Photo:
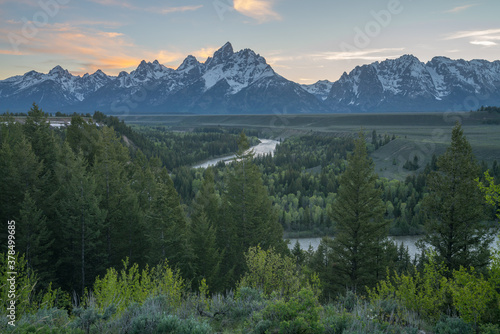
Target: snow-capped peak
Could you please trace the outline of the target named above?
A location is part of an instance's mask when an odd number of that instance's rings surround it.
[[[200,64],[196,58],[197,57],[191,56],[193,55],[188,55],[184,60],[180,66],[178,67],[176,71],[181,72],[185,71],[187,72],[191,70],[191,69],[199,66]]]
[[[250,49],[241,50],[235,53],[229,42],[215,52],[213,58],[210,58],[205,62],[206,72],[202,75],[205,82],[205,91],[214,86],[219,82],[223,80],[229,85],[229,89],[226,94],[234,94],[258,80],[262,78],[277,75],[267,63],[265,59]]]
[[[207,68],[211,68],[225,62],[226,61],[231,58],[234,53],[231,43],[228,42],[225,44],[219,49],[214,53],[213,57],[209,57],[205,63],[205,64]]]

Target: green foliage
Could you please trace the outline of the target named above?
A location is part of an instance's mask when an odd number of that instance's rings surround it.
[[[128,259],[122,262],[124,267],[119,273],[113,268],[108,269],[106,274],[102,279],[96,278],[93,289],[93,295],[97,309],[102,312],[113,304],[116,308],[117,314],[121,314],[130,305],[134,303],[142,304],[146,299],[152,296],[165,295],[168,300],[169,305],[174,308],[180,305],[185,286],[183,279],[169,267],[166,262],[162,263],[151,269],[147,266],[141,271],[136,263],[128,268]]]
[[[374,174],[372,162],[367,156],[365,136],[361,133],[356,141],[354,152],[348,159],[348,165],[340,180],[340,188],[331,209],[331,217],[335,227],[335,239],[326,241],[333,250],[329,253],[329,262],[333,264],[331,276],[339,288],[362,288],[366,285],[372,286],[383,272],[386,264],[385,262],[383,242],[388,232],[388,222],[384,219],[385,205],[381,198],[381,190],[376,187],[377,176]]]
[[[453,300],[453,304],[459,313],[460,317],[467,323],[478,324],[488,310],[497,293],[491,283],[482,276],[477,274],[473,267],[468,270],[462,267],[460,270],[453,272],[453,280],[450,281],[450,289]]]
[[[417,272],[413,274],[396,274],[378,283],[376,288],[369,291],[369,298],[375,303],[391,301],[397,302],[398,308],[402,307],[419,313],[424,317],[432,321],[437,321],[448,309],[457,312],[461,320],[474,326],[494,319],[498,313],[498,293],[496,289],[499,285],[492,265],[491,275],[489,279],[485,279],[482,274],[478,274],[473,268],[466,269],[462,267],[450,275],[446,273],[446,268],[443,263],[439,264],[435,254],[430,254],[429,262],[424,265],[423,273]]]
[[[188,334],[208,334],[213,332],[211,328],[206,322],[199,322],[193,319],[180,320],[176,315],[158,316],[143,315],[134,319],[132,323],[132,327],[130,333],[135,334],[148,334],[165,333]]]
[[[308,289],[302,289],[294,296],[287,301],[283,299],[272,300],[261,313],[258,317],[256,333],[261,333],[264,328],[269,332],[288,333],[323,333],[324,329],[320,321],[320,314],[322,310],[322,306],[318,302],[312,290]]]
[[[195,287],[204,279],[214,291],[219,291],[222,287],[222,279],[220,276],[220,268],[222,257],[219,245],[217,242],[217,232],[216,227],[221,216],[220,199],[215,189],[214,176],[213,172],[211,168],[207,168],[201,188],[192,204],[193,212],[191,215],[191,223],[189,227],[189,239],[192,246],[194,258],[193,257],[192,265],[195,272],[195,278],[192,285]]]
[[[327,313],[322,320],[322,322],[324,329],[324,333],[333,334],[342,334],[350,327],[352,320],[347,312],[343,312],[339,313],[335,309],[334,312],[327,312]]]
[[[435,334],[471,334],[475,333],[473,327],[459,318],[446,318],[438,322],[435,327]]]
[[[488,170],[484,174],[485,182],[488,184],[486,185],[479,181],[479,178],[475,179],[479,187],[485,197],[486,203],[495,206],[497,209],[497,216],[500,220],[500,185],[496,185],[494,182],[494,178],[490,175]]]
[[[269,296],[274,293],[285,298],[289,298],[299,292],[301,288],[312,286],[302,274],[298,271],[295,261],[291,257],[285,256],[275,252],[272,247],[266,251],[258,247],[250,247],[245,254],[248,270],[239,283],[237,288],[248,287],[262,291],[264,295]],[[317,278],[313,278],[313,285],[316,290],[316,295],[319,295],[319,290]]]
[[[445,153],[438,158],[437,164],[439,168],[439,172],[432,172],[429,176],[428,183],[430,194],[424,201],[423,210],[427,213],[426,228],[426,235],[423,240],[425,244],[432,246],[436,250],[439,260],[444,262],[450,274],[455,270],[459,270],[461,266],[465,267],[472,266],[479,270],[485,268],[489,260],[489,246],[496,230],[488,227],[480,221],[484,218],[483,198],[477,184],[474,180],[479,173],[479,167],[474,158],[471,147],[464,134],[458,122],[452,130],[452,141]]]
[[[76,331],[69,326],[70,322],[70,319],[66,310],[62,310],[57,308],[41,308],[35,313],[25,315],[22,320],[17,323],[15,333],[50,333],[54,334],[59,333],[80,333],[80,331]]]
[[[242,133],[240,137],[240,147],[233,165],[233,170],[228,173],[227,188],[222,196],[223,210],[223,216],[216,228],[218,232],[219,246],[224,253],[222,274],[227,276],[227,287],[233,287],[246,270],[244,254],[250,247],[259,245],[264,249],[275,248],[278,252],[285,253],[288,249],[283,239],[283,230],[278,221],[276,212],[268,195],[267,190],[263,185],[260,171],[252,161],[253,151],[245,152],[249,145],[247,137]]]
[[[57,273],[60,284],[67,288],[77,288],[83,294],[85,289],[93,279],[103,268],[99,266],[99,258],[102,242],[100,235],[102,231],[106,212],[99,208],[100,197],[97,191],[97,185],[92,174],[87,168],[86,161],[80,152],[75,155],[66,143],[61,150],[61,155],[55,169],[59,189],[54,195],[58,203],[55,218],[60,222],[56,240],[54,253],[57,257]]]
[[[400,306],[419,313],[427,319],[438,320],[446,305],[448,286],[448,279],[444,276],[445,270],[442,264],[436,263],[436,257],[432,255],[429,258],[429,263],[425,264],[423,273],[417,272],[413,275],[407,274],[400,274],[394,273],[393,278],[388,275],[386,279],[379,282],[375,288],[367,290],[371,301],[395,300]]]
[[[59,305],[60,300],[64,295],[60,289],[53,290],[50,283],[46,291],[38,290],[37,284],[38,278],[37,274],[29,267],[23,255],[20,256],[17,254],[13,256],[1,253],[0,256],[0,277],[1,281],[0,286],[0,314],[5,315],[10,314],[10,311],[6,309],[10,306],[10,295],[9,291],[11,287],[12,277],[15,279],[15,309],[16,320],[23,319],[26,315],[35,313],[39,310],[44,309],[50,309]],[[9,274],[10,270],[8,264],[13,263],[8,261],[15,261],[15,275]]]
[[[480,326],[480,333],[483,334],[500,334],[500,326],[495,324],[484,324]]]
[[[70,325],[73,328],[77,328],[81,329],[86,333],[95,332],[99,332],[99,328],[103,327],[103,322],[109,320],[116,310],[113,304],[107,308],[102,312],[101,312],[92,305],[85,308],[75,307],[73,310],[73,315],[76,317]]]

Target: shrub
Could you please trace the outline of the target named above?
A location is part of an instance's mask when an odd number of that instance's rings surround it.
[[[258,320],[261,329],[269,325],[268,321],[272,322],[268,331],[272,332],[279,331],[279,333],[323,333],[324,329],[319,319],[322,308],[318,303],[317,298],[311,289],[301,289],[298,293],[287,301],[280,299],[272,301],[263,309]]]
[[[393,300],[397,302],[400,306],[419,313],[428,319],[437,320],[440,316],[447,303],[448,281],[444,275],[445,270],[443,265],[436,262],[435,257],[431,254],[429,257],[429,263],[425,264],[423,273],[417,272],[413,275],[407,274],[398,275],[396,272],[392,278],[388,275],[385,281],[380,281],[374,289],[369,291],[369,296],[372,301]]]
[[[181,304],[185,284],[182,278],[170,268],[166,262],[162,263],[150,270],[148,266],[140,272],[136,263],[128,269],[128,259],[123,261],[124,267],[119,273],[113,268],[109,269],[103,279],[96,278],[93,291],[97,307],[102,310],[111,305],[116,305],[117,310],[117,314],[121,314],[127,307],[135,302],[142,304],[149,297],[153,296],[164,295],[168,300],[169,305],[175,308]]]
[[[500,326],[495,324],[484,324],[480,326],[480,333],[483,334],[500,334]]]
[[[248,251],[245,255],[248,271],[241,280],[238,286],[239,288],[248,287],[261,290],[265,295],[269,296],[272,292],[276,292],[282,295],[288,296],[297,293],[300,289],[300,280],[295,262],[291,257],[283,256],[275,252],[272,248],[265,251],[258,247],[250,247]]]
[[[322,319],[322,323],[324,328],[324,333],[329,334],[342,334],[346,330],[347,330],[351,322],[351,319],[348,313],[343,312],[341,313],[335,313],[329,314]]]
[[[435,329],[435,334],[473,334],[474,331],[471,325],[467,323],[463,320],[459,318],[447,318],[440,321],[436,324]]]
[[[450,288],[453,299],[453,305],[458,311],[462,319],[469,323],[478,324],[488,309],[488,306],[493,299],[495,294],[495,291],[488,281],[484,279],[482,275],[478,276],[475,272],[474,268],[467,270],[461,267],[459,271],[454,271],[453,275],[453,279],[450,283]]]

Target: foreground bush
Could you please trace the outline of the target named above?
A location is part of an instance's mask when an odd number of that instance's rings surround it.
[[[93,296],[89,296],[90,300],[94,301],[97,308],[102,312],[113,304],[116,309],[116,313],[119,315],[130,305],[134,303],[142,304],[147,298],[154,296],[163,295],[167,299],[170,306],[174,308],[180,306],[185,288],[184,280],[168,266],[167,262],[162,263],[151,269],[147,266],[141,272],[138,268],[138,264],[135,264],[128,268],[128,259],[123,262],[124,268],[118,273],[114,268],[108,269],[105,277],[101,279],[98,277],[94,283]]]

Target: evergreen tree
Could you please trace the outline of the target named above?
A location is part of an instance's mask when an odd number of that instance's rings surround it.
[[[228,286],[233,286],[245,271],[245,262],[244,253],[252,246],[260,246],[265,250],[273,246],[277,252],[288,252],[287,247],[283,239],[283,230],[278,221],[278,215],[272,204],[266,189],[263,184],[260,171],[252,160],[254,151],[248,151],[249,143],[245,134],[241,133],[239,141],[239,147],[232,169],[229,173],[226,190],[223,197],[224,216],[222,220],[222,226],[218,227],[220,246],[225,252],[223,273],[226,274]]]
[[[100,208],[107,214],[104,223],[103,242],[106,246],[107,262],[107,267],[120,265],[121,261],[127,257],[134,263],[141,263],[143,254],[140,242],[135,241],[141,234],[140,217],[137,196],[131,189],[127,165],[130,161],[128,150],[119,141],[113,129],[104,126],[99,133],[99,139],[96,143],[99,154],[95,156],[95,162],[92,170],[97,183],[97,192],[101,199]]]
[[[335,227],[335,238],[326,240],[331,249],[329,262],[332,267],[332,279],[339,289],[347,287],[354,290],[375,284],[378,279],[384,276],[386,260],[384,256],[384,244],[388,231],[388,222],[384,220],[385,206],[381,198],[382,192],[376,185],[377,176],[374,174],[372,161],[367,155],[365,136],[360,132],[359,137],[356,141],[354,151],[348,158],[346,171],[341,175],[339,188],[337,196],[331,207],[330,215]]]
[[[192,251],[188,242],[188,232],[186,220],[179,198],[172,181],[166,169],[157,167],[156,170],[156,185],[152,195],[151,205],[145,215],[145,219],[144,223],[147,229],[147,238],[149,241],[149,246],[148,257],[151,264],[155,265],[167,259],[172,267],[176,267],[180,270],[183,277],[190,280],[193,276],[193,271],[192,264],[193,256]]]
[[[97,194],[95,181],[93,177],[87,170],[87,165],[81,153],[75,155],[65,142],[56,170],[59,189],[56,195],[57,207],[57,219],[52,227],[56,232],[56,249],[55,254],[58,261],[57,274],[61,285],[68,290],[80,288],[82,295],[85,287],[91,284],[93,279],[105,270],[103,251],[100,235],[103,230],[103,224],[106,213],[99,208],[100,199]]]
[[[50,128],[50,125],[48,121],[48,115],[34,103],[32,107],[29,111],[23,126],[24,133],[30,142],[34,152],[40,161],[44,162],[45,167],[45,171],[50,170],[57,159],[56,151],[54,147],[56,144],[53,132]]]
[[[430,194],[424,200],[422,208],[426,214],[425,228],[427,233],[419,247],[423,248],[427,245],[432,246],[437,253],[438,261],[444,261],[451,274],[452,270],[459,270],[460,266],[467,267],[483,268],[488,264],[490,255],[489,246],[493,238],[494,230],[490,229],[483,224],[484,213],[483,198],[475,180],[479,173],[479,167],[473,155],[471,147],[463,133],[461,126],[457,122],[452,131],[451,145],[447,148],[446,152],[437,159],[438,171],[433,172],[429,175],[427,183]]]
[[[215,191],[214,175],[211,168],[206,169],[202,186],[193,203],[193,212],[191,216],[190,233],[190,241],[194,256],[193,266],[195,273],[195,279],[193,282],[193,288],[198,287],[202,279],[205,278],[209,287],[214,291],[219,291],[222,287],[222,278],[219,274],[220,266],[222,255],[217,245],[216,234],[216,224],[220,217],[220,200]]]
[[[50,199],[57,190],[57,181],[54,168],[58,158],[60,148],[60,144],[56,139],[54,134],[55,130],[50,128],[50,124],[48,120],[48,114],[44,112],[34,103],[32,107],[29,111],[25,122],[22,127],[24,134],[28,140],[37,159],[44,165],[40,175],[41,184],[39,186],[40,192],[33,194],[36,202],[47,218],[49,222],[56,220],[56,203]]]
[[[95,124],[90,124],[78,115],[74,115],[71,120],[71,124],[66,128],[66,140],[75,153],[81,151],[88,164],[89,167],[93,166],[96,155],[100,153],[98,149],[102,148],[99,145],[99,132]]]
[[[12,140],[6,139],[3,143],[0,152],[1,182],[0,186],[2,202],[1,217],[3,222],[13,218],[14,216],[18,216],[26,191],[34,192],[40,188],[42,181],[42,175],[43,165],[38,159],[33,151],[30,143],[22,133],[12,138],[16,142],[8,143]]]
[[[17,245],[20,252],[24,253],[26,263],[31,272],[36,272],[42,286],[45,286],[54,279],[53,264],[54,259],[52,255],[51,247],[54,242],[52,234],[47,225],[47,219],[41,210],[37,206],[29,191],[26,191],[24,199],[21,206],[19,217],[16,221],[17,234],[19,237],[17,240]]]

